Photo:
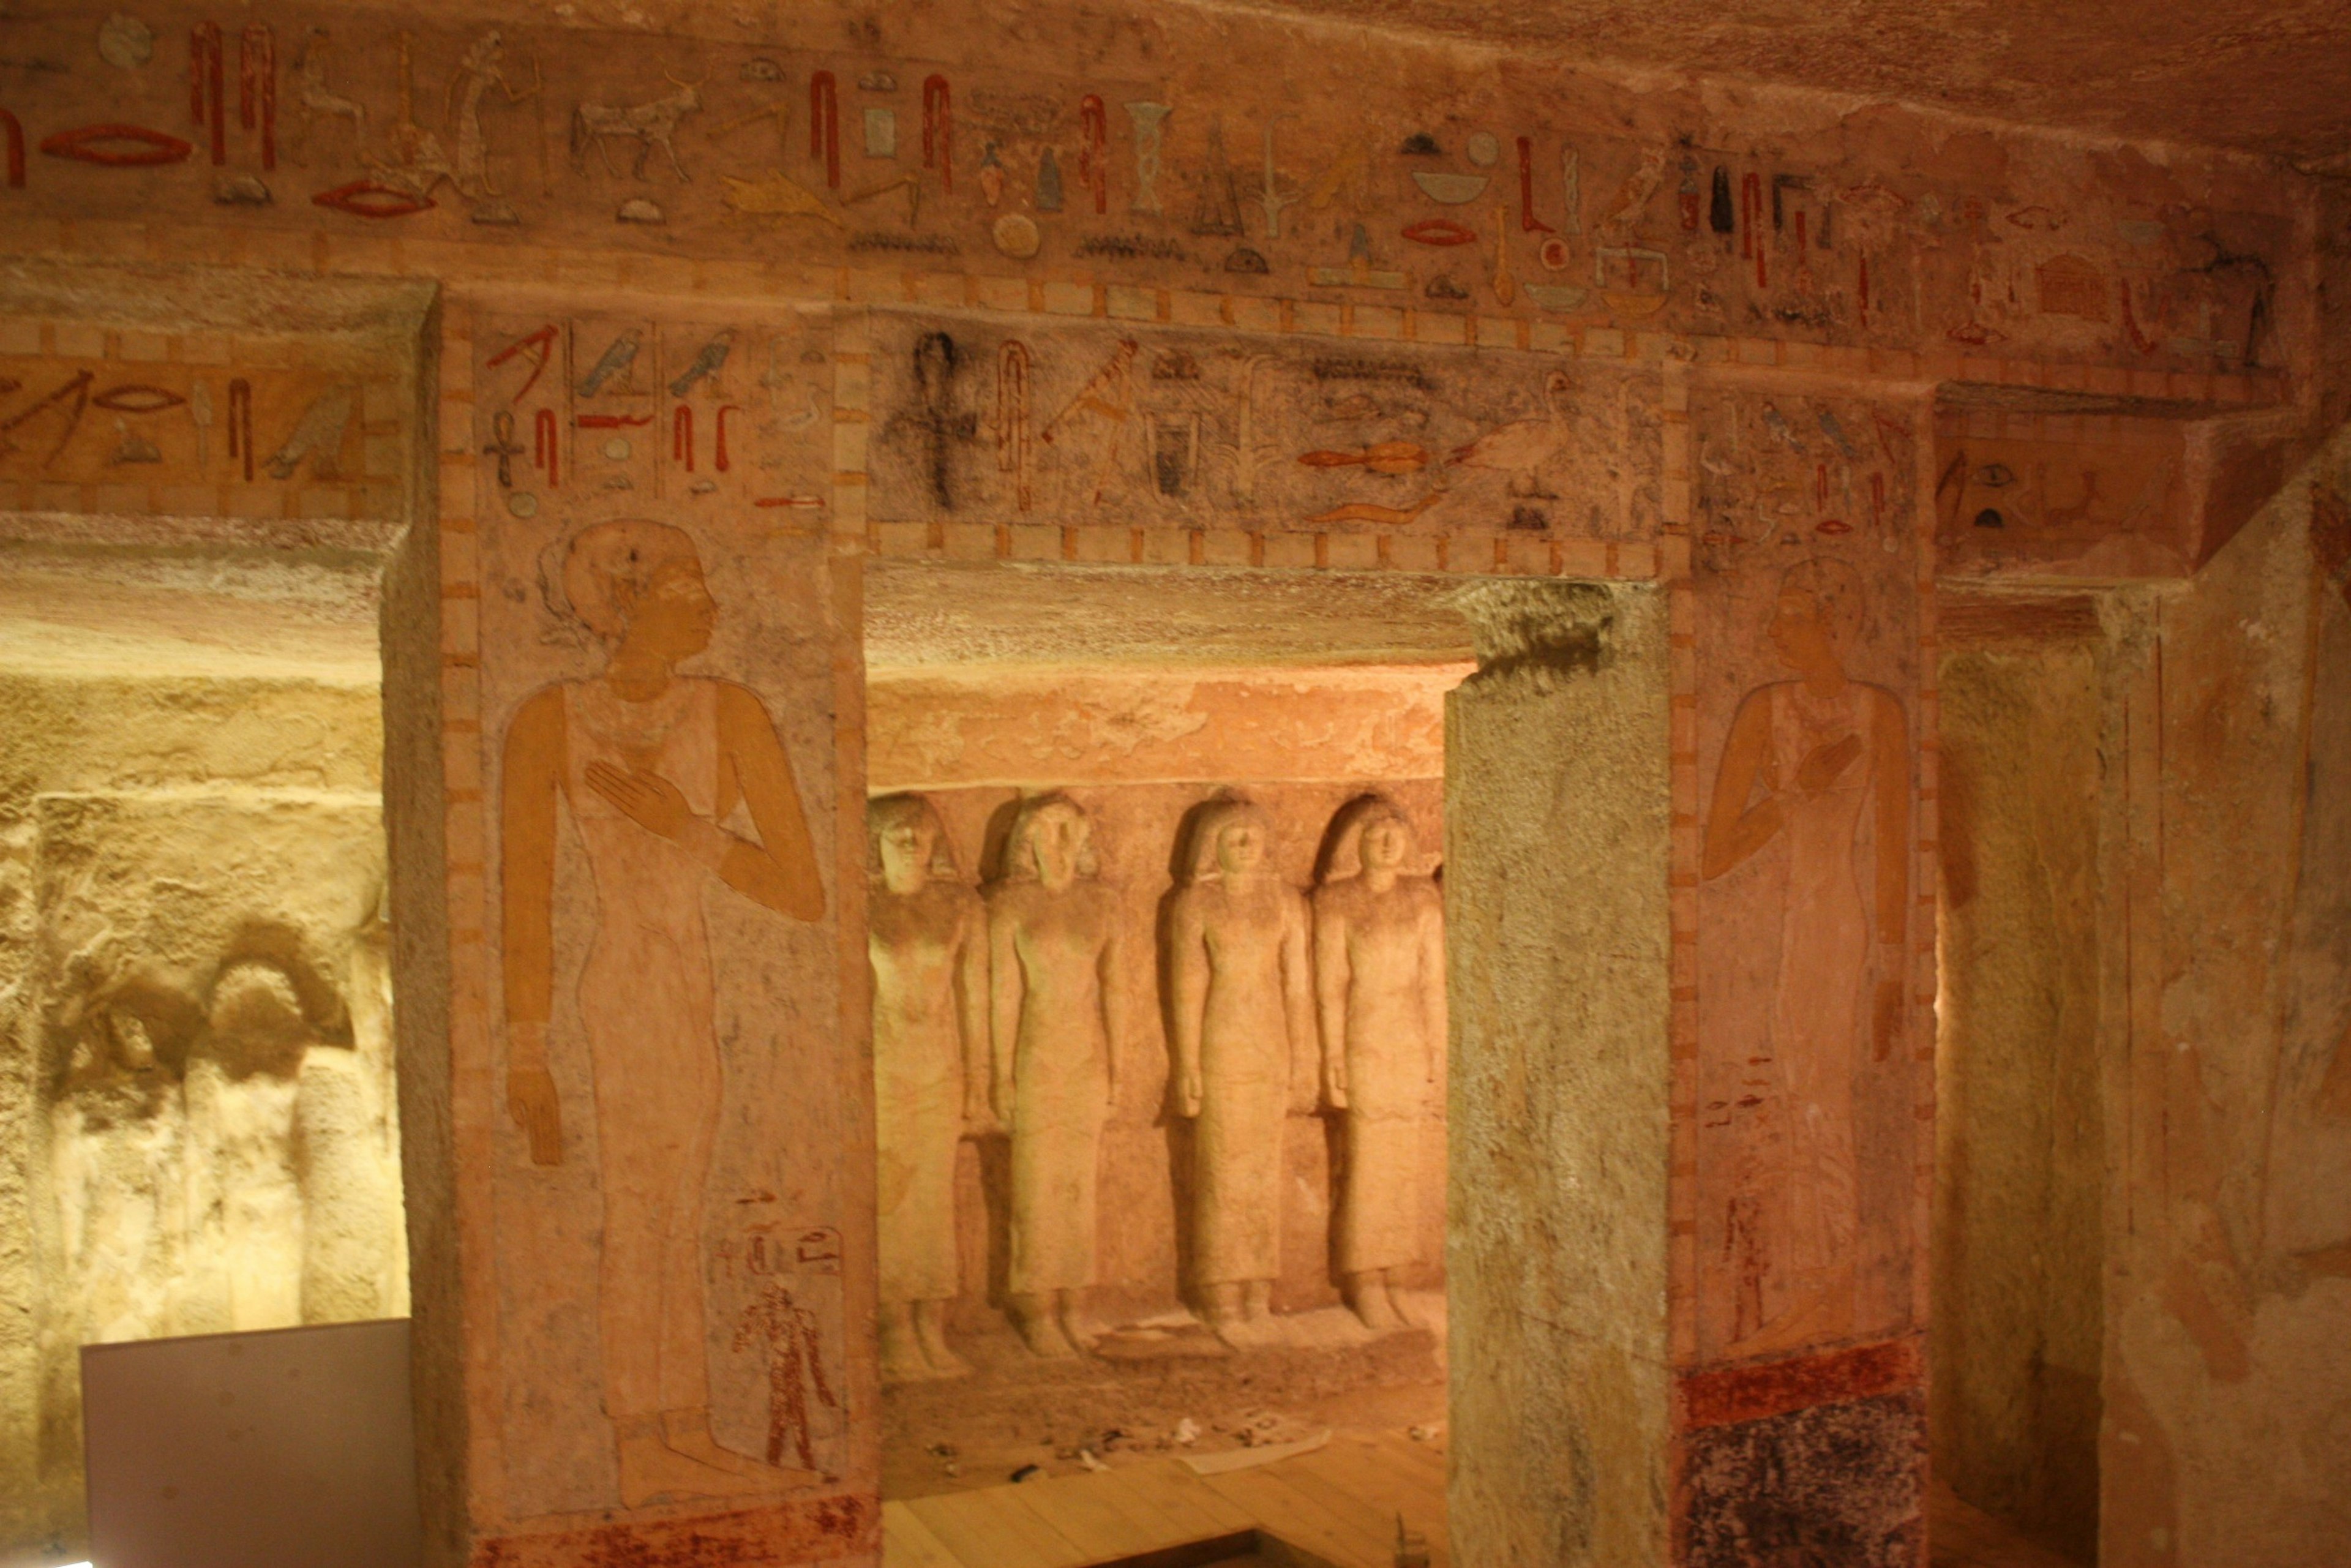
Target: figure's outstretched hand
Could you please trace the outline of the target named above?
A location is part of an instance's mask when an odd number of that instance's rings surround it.
[[[559,1099],[550,1072],[543,1066],[510,1066],[507,1076],[508,1113],[528,1138],[533,1164],[546,1167],[561,1164],[561,1135]]]
[[[1196,1066],[1182,1069],[1178,1075],[1177,1087],[1177,1108],[1179,1114],[1186,1118],[1196,1118],[1201,1113],[1204,1097],[1204,1085],[1201,1071]]]
[[[584,771],[586,782],[608,803],[653,833],[674,841],[680,840],[697,819],[679,787],[662,776],[644,770],[625,771],[602,760],[590,761]]]
[[[1348,1109],[1348,1088],[1346,1070],[1343,1061],[1332,1061],[1327,1068],[1325,1098],[1329,1108],[1335,1110]]]

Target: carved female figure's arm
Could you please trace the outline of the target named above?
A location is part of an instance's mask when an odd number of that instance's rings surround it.
[[[1018,915],[1011,894],[1006,892],[989,903],[987,912],[991,1037],[992,1103],[996,1119],[1008,1129],[1013,1124],[1018,1040],[1025,981],[1018,953]]]
[[[1771,688],[1767,685],[1748,693],[1735,715],[1720,761],[1708,810],[1702,857],[1702,875],[1709,880],[1738,867],[1770,842],[1782,827],[1782,811],[1776,797],[1778,780],[1771,775]],[[1750,806],[1759,778],[1765,787],[1764,798]]]
[[[501,867],[503,981],[507,1028],[507,1095],[509,1113],[528,1137],[534,1164],[549,1166],[561,1163],[560,1105],[547,1064],[546,1036],[552,995],[552,894],[557,831],[557,804],[566,767],[567,742],[562,687],[551,686],[528,698],[508,726],[501,768]]]
[[[716,721],[721,760],[716,816],[724,821],[738,799],[747,804],[760,837],[757,842],[740,838],[696,814],[675,782],[648,770],[626,770],[599,759],[583,769],[586,784],[643,829],[677,844],[736,891],[771,910],[809,922],[822,917],[825,898],[790,764],[766,709],[753,692],[727,683],[718,690]]]
[[[1307,903],[1301,894],[1285,886],[1280,891],[1282,908],[1280,950],[1286,1030],[1285,1075],[1293,1108],[1311,1111],[1315,1096],[1315,1073],[1311,1067],[1301,1074],[1301,1062],[1312,1063],[1316,1055],[1316,1004],[1310,957],[1311,942]]]
[[[1417,932],[1426,1082],[1438,1092],[1438,1107],[1442,1109],[1448,1024],[1444,914],[1441,892],[1430,886],[1423,902]]]
[[[1100,915],[1105,927],[1098,962],[1097,975],[1108,1076],[1107,1104],[1116,1107],[1127,1040],[1126,988],[1127,950],[1117,901],[1106,895],[1099,899]]]
[[[1349,1103],[1344,1046],[1348,988],[1352,976],[1347,951],[1347,923],[1334,891],[1326,888],[1313,904],[1313,957],[1325,1099],[1332,1109],[1344,1110]]]
[[[1199,1115],[1204,1093],[1201,1061],[1201,1040],[1209,976],[1205,931],[1196,888],[1179,893],[1171,914],[1169,969],[1175,994],[1173,1023],[1176,1062],[1176,1104],[1179,1114],[1188,1117]]]
[[[985,1130],[992,1119],[989,1111],[992,1064],[990,1045],[989,936],[986,914],[977,898],[967,890],[958,890],[956,921],[951,960],[951,978],[964,1077],[963,1114],[975,1130]]]
[[[1907,924],[1910,894],[1910,844],[1911,773],[1906,716],[1898,699],[1883,690],[1873,688],[1871,788],[1876,806],[1875,830],[1877,933],[1882,959],[1873,1024],[1873,1053],[1876,1060],[1886,1061],[1900,1031],[1906,976]]]

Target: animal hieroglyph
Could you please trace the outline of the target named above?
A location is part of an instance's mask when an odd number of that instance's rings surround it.
[[[626,108],[581,104],[574,110],[569,144],[574,160],[583,164],[589,146],[593,143],[603,156],[607,172],[615,172],[607,141],[613,137],[634,138],[639,143],[632,172],[642,179],[651,152],[656,145],[664,152],[681,183],[691,182],[678,160],[673,139],[684,117],[701,109],[697,83],[684,82],[673,76],[668,78],[679,89],[667,97]]]

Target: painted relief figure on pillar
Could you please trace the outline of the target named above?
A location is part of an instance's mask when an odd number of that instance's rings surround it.
[[[962,1375],[969,1371],[945,1338],[945,1312],[958,1291],[954,1161],[966,1126],[988,1126],[987,929],[978,895],[961,882],[938,814],[921,795],[898,795],[872,801],[867,814],[871,848],[868,944],[872,972],[880,1243],[881,1349],[884,1379],[901,1381]]]
[[[1313,998],[1309,969],[1309,922],[1305,900],[1272,867],[1270,822],[1262,810],[1243,800],[1211,801],[1194,822],[1188,881],[1171,903],[1165,970],[1171,984],[1176,1109],[1197,1123],[1194,1148],[1194,1280],[1213,1330],[1228,1340],[1270,1327],[1272,1282],[1280,1275],[1282,1141],[1297,1051],[1313,1040]]]
[[[598,1283],[603,1406],[613,1425],[623,1503],[768,1492],[822,1479],[814,1470],[766,1464],[720,1447],[711,1433],[705,1313],[705,1195],[725,1094],[703,901],[715,882],[778,914],[809,922],[821,917],[825,898],[790,762],[762,701],[744,685],[675,670],[708,647],[716,611],[694,542],[683,530],[649,520],[611,520],[585,528],[571,540],[559,579],[570,612],[608,650],[601,674],[544,687],[520,706],[506,736],[502,788],[502,873],[508,1107],[538,1166],[564,1160],[562,1115],[549,1061],[559,806],[569,811],[594,884],[594,930],[578,990],[592,1078],[603,1217]],[[759,837],[747,840],[721,826],[744,807]]]
[[[1023,1341],[1040,1357],[1075,1357],[1093,1336],[1081,1320],[1080,1292],[1095,1283],[1099,1144],[1102,1128],[1116,1098],[1122,1045],[1125,956],[1115,895],[1099,881],[1092,823],[1073,800],[1056,792],[1023,804],[1006,839],[1000,878],[987,894],[994,1111],[1010,1133],[1009,1310]]]
[[[1442,1065],[1447,1028],[1442,894],[1432,878],[1409,872],[1416,854],[1411,824],[1395,803],[1374,794],[1344,808],[1328,866],[1312,899],[1313,952],[1326,1102],[1346,1115],[1345,1161],[1336,1253],[1349,1303],[1364,1325],[1378,1332],[1413,1326],[1396,1293],[1398,1274],[1418,1258],[1421,1125],[1445,1092]]]
[[[1863,580],[1850,564],[1816,557],[1787,569],[1766,633],[1775,654],[1797,676],[1749,690],[1731,721],[1706,820],[1701,872],[1708,880],[1728,876],[1775,844],[1782,860],[1776,960],[1763,1038],[1741,1042],[1739,1094],[1725,1112],[1735,1154],[1724,1239],[1736,1298],[1728,1353],[1758,1355],[1833,1340],[1855,1330],[1862,1201],[1856,1163],[1857,1082],[1871,1061],[1886,1061],[1901,1034],[1910,800],[1907,725],[1901,700],[1886,687],[1854,680],[1846,670],[1867,616]]]

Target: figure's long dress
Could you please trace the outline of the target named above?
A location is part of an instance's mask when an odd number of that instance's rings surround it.
[[[893,942],[884,937],[876,923],[868,943],[875,979],[873,1029],[877,1103],[878,1205],[881,1300],[894,1302],[950,1299],[959,1291],[953,1173],[961,1128],[960,1099],[962,1051],[953,946],[926,932],[910,929]],[[975,905],[967,919],[979,918]]]
[[[1212,883],[1190,889],[1185,896],[1202,899],[1208,980],[1201,1034],[1202,1109],[1196,1124],[1195,1152],[1196,1279],[1201,1285],[1274,1279],[1280,1272],[1280,1207],[1284,1124],[1289,1088],[1290,1053],[1282,979],[1281,931],[1275,905],[1258,912],[1270,917],[1261,928]],[[1297,897],[1285,887],[1280,897]]]
[[[702,894],[713,874],[680,848],[631,821],[585,783],[590,762],[656,773],[676,785],[698,816],[716,817],[718,758],[715,681],[678,678],[650,703],[623,702],[600,680],[566,685],[567,795],[598,893],[596,931],[577,992],[593,1066],[604,1218],[599,1277],[606,1412],[616,1419],[707,1406],[703,1263],[704,1202],[723,1089]]]
[[[1102,938],[1091,923],[1049,908],[1055,896],[1038,889],[1032,895],[1047,904],[1042,916],[1028,920],[1014,944],[1023,992],[1016,1040],[1011,1162],[1009,1291],[1032,1295],[1094,1283],[1099,1143],[1109,1090],[1109,1044],[1103,1030],[1099,969]]]
[[[1771,686],[1771,768],[1777,786],[1786,847],[1786,879],[1769,1051],[1750,1071],[1749,1092],[1761,1092],[1773,1109],[1747,1186],[1769,1218],[1761,1311],[1767,1324],[1832,1284],[1840,1266],[1851,1266],[1858,1225],[1854,1116],[1869,932],[1857,831],[1871,794],[1871,687],[1856,682],[1825,702],[1792,681]],[[1856,753],[1827,788],[1808,796],[1795,782],[1805,758],[1849,738],[1858,739]]]
[[[1425,988],[1438,981],[1422,972],[1421,914],[1426,883],[1403,882],[1384,898],[1359,883],[1344,900],[1348,986],[1343,1044],[1347,1091],[1347,1161],[1337,1248],[1340,1271],[1353,1273],[1406,1266],[1418,1260],[1421,1140],[1434,1041],[1427,1040]]]

